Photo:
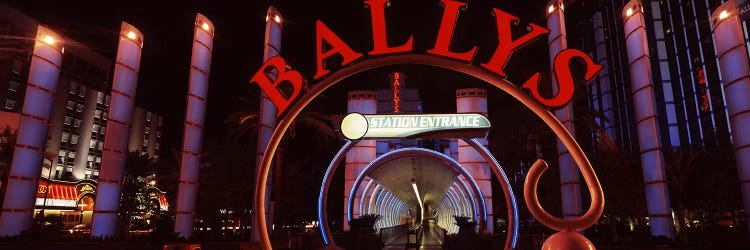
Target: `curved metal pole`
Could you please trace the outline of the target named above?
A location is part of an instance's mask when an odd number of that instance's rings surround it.
[[[452,188],[449,188],[448,192],[450,192],[454,199],[455,199],[459,215],[461,216],[465,216],[467,212],[467,211],[463,210],[466,208],[462,205],[464,205],[464,202],[461,196],[456,192],[454,187],[450,187]]]
[[[508,227],[509,237],[506,238],[505,249],[515,249],[517,246],[517,240],[519,228],[518,221],[518,210],[517,203],[508,179],[504,171],[491,153],[476,139],[461,139],[473,148],[492,166],[491,168],[494,174],[499,180],[505,196],[507,210],[509,215],[508,220]]]
[[[376,57],[353,63],[331,74],[316,84],[290,106],[276,128],[266,148],[256,181],[255,204],[256,218],[259,228],[267,228],[266,215],[264,210],[266,185],[272,161],[281,140],[293,121],[300,113],[306,107],[320,94],[337,83],[355,74],[371,69],[388,65],[409,64],[427,65],[451,70],[472,76],[488,83],[502,90],[520,102],[541,118],[568,149],[584,177],[591,196],[591,203],[586,213],[582,216],[574,219],[560,220],[547,214],[544,216],[540,213],[541,205],[536,198],[536,194],[525,193],[525,198],[529,195],[533,195],[534,199],[527,198],[527,205],[535,218],[541,223],[550,227],[565,229],[569,225],[580,227],[593,225],[602,213],[604,208],[604,198],[601,186],[590,163],[580,147],[572,136],[555,116],[544,106],[531,97],[526,91],[488,70],[463,62],[432,55],[406,54]],[[265,249],[272,249],[268,231],[260,230],[261,246]],[[541,175],[544,170],[543,166],[535,165],[530,170],[529,174]],[[534,183],[529,183],[528,177],[526,184],[537,185],[538,177]]]
[[[372,214],[375,199],[378,193],[381,191],[382,187],[382,186],[378,184],[373,191],[370,196],[368,200],[367,213]]]
[[[373,208],[377,213],[379,215],[382,213],[381,208],[381,204],[384,198],[385,199],[386,198],[388,193],[386,189],[385,191],[384,189],[376,196],[376,200]],[[379,228],[382,228],[383,223],[382,221],[378,221]]]
[[[345,144],[341,148],[334,157],[327,169],[322,182],[319,194],[318,205],[318,218],[320,222],[320,226],[321,234],[325,244],[328,245],[336,246],[332,236],[328,225],[327,206],[327,201],[328,187],[335,172],[346,154],[357,142],[347,140]]]
[[[364,189],[361,197],[359,201],[359,213],[360,215],[364,215],[365,210],[363,205],[369,191],[372,184],[375,183],[373,179],[370,179]]]
[[[473,193],[468,190],[470,190],[468,185],[465,181],[464,179],[459,177],[460,182],[462,190],[464,190],[466,196],[467,194],[471,202],[472,208],[472,213],[470,217],[476,220],[478,219],[480,213],[479,212],[478,204],[476,204],[476,199],[473,194]]]

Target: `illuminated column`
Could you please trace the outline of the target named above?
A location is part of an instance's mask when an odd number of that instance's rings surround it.
[[[72,174],[76,180],[80,180],[85,179],[85,172],[87,167],[92,131],[92,127],[94,124],[94,120],[97,103],[98,91],[88,87],[85,95],[84,108],[81,123],[79,127],[79,136]]]
[[[735,1],[727,1],[716,9],[713,13],[711,19],[713,23],[714,34],[716,48],[719,59],[721,75],[724,82],[723,86],[726,94],[727,107],[730,119],[733,143],[745,212],[745,218],[750,218],[750,131],[747,130],[750,126],[750,67],[748,63],[747,49],[744,43],[743,34]],[[747,220],[747,225],[750,229],[750,220]]]
[[[570,154],[564,144],[558,139],[557,144],[560,178],[560,184],[563,218],[574,218],[580,216],[582,211],[581,204],[581,196],[579,176],[579,171]],[[567,44],[566,29],[564,15],[564,6],[562,0],[550,0],[546,11],[547,15],[547,27],[550,31],[548,38],[548,42],[550,59],[550,65],[554,65],[554,60],[558,53],[567,48]],[[570,133],[575,135],[574,119],[573,100],[554,112],[556,116]],[[551,77],[553,91],[557,92],[557,82],[555,77]]]
[[[473,176],[481,190],[487,205],[487,218],[486,233],[492,233],[494,229],[492,193],[491,177],[492,173],[487,163],[482,156],[469,145],[462,140],[458,142],[458,162]],[[457,113],[479,113],[487,116],[487,92],[485,89],[473,88],[461,89],[456,91],[456,107]],[[478,140],[486,147],[488,142],[487,138],[479,138]]]
[[[672,238],[674,237],[668,186],[667,187],[664,162],[659,135],[655,105],[651,65],[643,11],[640,0],[631,0],[623,9],[624,30],[626,39],[627,50],[635,117],[644,178],[648,215],[650,219],[651,235],[656,236],[662,235]]]
[[[260,94],[259,117],[259,123],[257,127],[256,161],[255,175],[257,180],[259,168],[269,141],[276,126],[276,116],[277,110],[272,101],[261,90]],[[264,62],[271,58],[280,54],[282,30],[281,14],[272,6],[267,9],[266,19],[264,51],[263,60]],[[273,175],[274,170],[269,170],[264,197],[265,197],[266,230],[270,233],[273,225],[273,216],[271,208],[271,195]],[[255,222],[255,216],[253,216],[253,231],[252,236],[254,241],[260,241],[260,235],[259,228]],[[268,73],[268,78],[273,82],[277,77],[277,71],[272,71]],[[276,166],[271,165],[272,169]]]
[[[35,201],[43,159],[43,154],[46,144],[54,94],[56,90],[62,57],[62,42],[57,34],[46,28],[39,26],[38,27],[30,68],[23,107],[21,113],[14,154],[9,176],[6,193],[0,218],[0,236],[15,236],[26,230],[31,229]]]
[[[602,14],[601,12],[596,12],[593,17],[594,32],[596,55],[596,62],[603,66],[601,72],[600,70],[598,81],[601,94],[600,99],[602,106],[602,112],[607,119],[608,120],[604,126],[605,130],[611,139],[616,140],[616,137],[614,125],[615,118],[613,110],[612,99],[612,92],[608,66],[609,62],[607,56],[607,51]]]
[[[206,101],[209,84],[209,76],[213,44],[214,28],[210,20],[198,13],[195,20],[194,34],[187,100],[182,151],[181,156],[181,166],[179,186],[175,216],[175,232],[179,237],[190,238],[193,231],[194,214],[197,194],[200,163],[200,155],[202,154],[203,134]],[[158,131],[150,131],[155,134]]]
[[[367,165],[376,158],[376,140],[363,140],[358,143],[346,154],[345,163],[345,175],[344,204],[347,204],[349,194],[357,177]],[[375,114],[377,111],[377,100],[375,91],[359,90],[361,91],[352,91],[348,92],[347,111],[349,113],[355,112],[363,114]],[[359,213],[358,203],[359,205],[364,186],[369,181],[369,177],[365,177],[358,188],[354,203],[353,214],[352,218],[359,218]],[[346,209],[344,211],[344,230],[349,230]]]
[[[136,28],[122,21],[119,37],[119,42],[114,71],[110,102],[105,137],[103,148],[101,167],[98,181],[96,199],[92,221],[91,237],[111,237],[115,235],[118,223],[118,215],[120,204],[123,174],[127,151],[130,128],[129,128],[132,117],[143,42],[143,36]]]

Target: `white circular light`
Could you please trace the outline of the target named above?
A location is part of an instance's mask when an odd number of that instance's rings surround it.
[[[128,38],[132,40],[135,40],[137,37],[136,33],[135,33],[132,31],[128,31],[127,35],[127,39]]]
[[[341,126],[341,130],[343,134],[347,139],[352,140],[356,140],[360,139],[366,135],[368,128],[368,122],[365,116],[361,114],[357,113],[349,113],[342,121]]]

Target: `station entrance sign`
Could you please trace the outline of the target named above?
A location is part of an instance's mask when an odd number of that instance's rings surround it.
[[[426,114],[404,115],[365,115],[358,113],[350,113],[342,120],[341,127],[341,131],[346,138],[351,140],[368,139],[401,138],[418,138],[422,139],[437,138],[471,138],[484,137],[491,126],[490,121],[483,115],[474,113],[456,114]]]

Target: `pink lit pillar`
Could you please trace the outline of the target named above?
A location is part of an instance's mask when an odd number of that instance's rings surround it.
[[[662,235],[672,238],[674,237],[674,230],[672,220],[672,212],[669,199],[669,192],[666,180],[666,176],[659,132],[658,128],[652,79],[652,72],[643,11],[640,0],[631,0],[623,9],[624,30],[626,39],[627,50],[635,117],[643,171],[647,205],[647,212],[650,219],[651,235],[656,236]]]
[[[256,170],[255,174],[257,179],[259,168],[269,141],[276,126],[276,118],[277,110],[272,101],[261,91],[260,95],[259,118],[259,123],[257,127],[258,134],[256,148]],[[282,34],[282,18],[280,13],[272,6],[268,8],[266,18],[264,53],[263,58],[264,62],[271,58],[280,54]],[[274,170],[269,170],[268,175],[265,192],[265,209],[267,230],[270,234],[273,224],[273,214],[271,198],[272,183]],[[260,241],[260,230],[255,221],[255,216],[253,216],[253,231],[252,236],[254,241]],[[268,79],[275,80],[277,77],[277,71],[271,71],[268,75]],[[272,168],[276,167],[272,165]]]
[[[205,118],[205,110],[209,81],[209,76],[213,43],[214,27],[211,21],[200,13],[196,15],[189,81],[184,129],[183,145],[181,156],[181,166],[179,188],[175,213],[175,232],[179,237],[190,238],[193,231],[194,214],[198,189],[198,182],[200,167],[200,156],[202,152],[203,134],[203,129]],[[152,134],[158,131],[151,131]]]
[[[562,142],[558,139],[557,144],[560,178],[560,184],[563,218],[574,218],[580,216],[582,211],[581,202],[581,194],[579,177],[580,173],[568,150]],[[548,37],[548,41],[550,60],[550,65],[554,65],[554,60],[558,53],[567,48],[567,42],[565,21],[564,14],[564,6],[562,0],[551,0],[548,5],[546,10],[547,16],[547,28],[551,31]],[[563,107],[553,112],[571,134],[575,135],[574,119],[573,102],[571,101]],[[554,76],[551,79],[554,91],[557,92],[557,81]]]
[[[12,162],[2,212],[0,216],[0,236],[15,236],[31,228],[35,201],[47,138],[54,96],[57,87],[63,51],[63,43],[58,35],[45,27],[39,26],[33,51],[26,90]]]
[[[737,7],[735,1],[727,1],[714,11],[711,18],[713,25],[716,51],[719,56],[720,69],[726,96],[727,107],[732,131],[732,136],[743,202],[745,210],[745,218],[750,218],[750,129],[750,81],[750,67],[748,63],[747,49],[744,43],[742,27],[739,19]],[[747,225],[750,229],[750,220],[747,220]]]
[[[131,120],[133,113],[134,103],[143,42],[143,36],[136,28],[122,21],[119,37],[119,42],[114,71],[108,117],[102,156],[102,162],[97,187],[97,191],[92,222],[91,236],[105,238],[114,236],[117,228],[122,188],[122,180],[127,151]]]
[[[493,233],[494,227],[491,177],[492,173],[488,164],[481,155],[477,152],[469,145],[462,140],[458,140],[458,161],[475,179],[485,199],[487,214],[487,223],[485,233]],[[457,113],[479,113],[487,116],[487,90],[478,88],[468,88],[466,89],[460,89],[456,90],[456,107]],[[478,138],[479,142],[486,147],[488,143],[487,138]]]
[[[350,192],[356,179],[365,167],[376,158],[376,140],[362,140],[354,146],[347,154],[345,160],[345,175],[344,204],[347,204]],[[348,91],[347,112],[350,113],[355,112],[363,114],[375,114],[377,111],[377,100],[375,91],[368,91],[363,90],[359,91]],[[359,218],[359,208],[358,208],[364,187],[370,178],[365,178],[361,183],[358,189],[354,202],[353,214],[352,218]],[[347,219],[346,209],[344,209],[344,230],[349,230],[349,225]]]

